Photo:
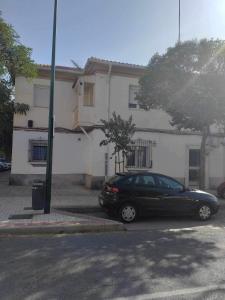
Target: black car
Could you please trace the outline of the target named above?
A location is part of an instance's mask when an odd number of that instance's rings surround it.
[[[181,183],[174,179],[161,174],[145,172],[146,173],[135,173],[117,174],[104,184],[103,189],[99,197],[99,204],[109,215],[114,214],[120,217],[121,220],[125,222],[131,222],[140,216],[145,216],[153,214],[168,215],[192,215],[196,216],[201,220],[207,220],[219,210],[219,202],[216,196],[196,189],[185,188]]]

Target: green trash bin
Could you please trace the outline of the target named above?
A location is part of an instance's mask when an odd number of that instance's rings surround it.
[[[33,182],[32,187],[32,209],[35,210],[40,210],[44,209],[45,197],[45,181],[37,180]]]

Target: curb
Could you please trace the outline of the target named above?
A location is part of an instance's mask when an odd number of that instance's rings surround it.
[[[82,214],[89,213],[102,212],[102,208],[99,206],[53,206],[54,209],[61,212],[66,212]]]
[[[56,234],[79,233],[86,233],[103,232],[122,231],[126,231],[125,225],[121,223],[118,223],[114,224],[62,224],[58,225],[52,224],[39,226],[35,225],[25,226],[24,225],[12,227],[4,227],[0,228],[0,235],[5,234],[18,235],[22,235],[45,234]]]

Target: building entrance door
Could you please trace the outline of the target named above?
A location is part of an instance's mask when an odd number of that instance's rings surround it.
[[[200,166],[200,149],[189,149],[189,172],[188,176],[189,186],[198,187],[199,187]]]

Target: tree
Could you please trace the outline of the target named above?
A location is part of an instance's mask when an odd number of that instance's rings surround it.
[[[26,114],[29,109],[28,105],[23,103],[19,104],[14,102],[14,92],[15,78],[17,74],[19,74],[28,78],[32,78],[36,76],[36,67],[34,63],[31,58],[32,49],[26,47],[19,42],[19,37],[18,35],[11,25],[7,24],[3,19],[0,13],[0,148],[3,148],[4,151],[9,157],[11,152],[12,135],[13,127],[13,117],[14,113]]]
[[[147,67],[147,73],[140,80],[140,94],[136,97],[146,109],[162,109],[168,113],[171,117],[171,124],[181,130],[191,130],[200,133],[202,137],[201,141],[200,158],[200,187],[205,188],[205,169],[206,147],[206,140],[210,133],[210,126],[214,124],[220,125],[224,123],[225,111],[225,41],[221,40],[204,40],[197,41],[188,41],[176,44],[174,47],[168,49],[166,53],[162,55],[156,54],[152,57]]]
[[[114,145],[114,150],[112,154],[113,155],[115,155],[115,173],[117,164],[119,164],[119,171],[121,171],[120,168],[121,161],[119,160],[121,159],[120,154],[122,155],[122,168],[124,172],[124,164],[125,158],[127,155],[129,151],[129,147],[132,142],[132,137],[135,132],[135,124],[133,123],[132,116],[130,116],[128,120],[123,120],[120,115],[117,115],[114,111],[109,121],[103,120],[100,121],[104,124],[102,129],[105,135],[106,139],[105,139],[100,142],[100,146],[105,146],[111,143]]]

